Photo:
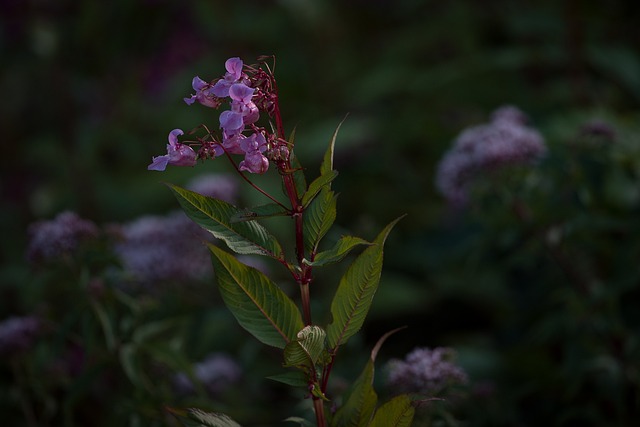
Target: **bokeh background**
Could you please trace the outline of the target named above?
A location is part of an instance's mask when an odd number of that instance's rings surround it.
[[[251,64],[259,55],[274,55],[286,128],[296,131],[296,151],[311,178],[338,123],[348,114],[337,143],[338,231],[370,237],[395,217],[407,213],[388,241],[383,279],[366,328],[346,351],[336,377],[348,384],[379,336],[403,324],[409,327],[387,342],[379,359],[401,358],[415,347],[451,346],[470,378],[465,391],[447,401],[424,405],[423,425],[534,426],[634,425],[639,416],[640,250],[640,5],[631,1],[348,1],[281,0],[277,1],[2,1],[1,8],[0,128],[3,140],[0,188],[0,319],[34,314],[51,322],[33,345],[0,366],[0,425],[23,425],[177,425],[164,407],[195,405],[228,412],[245,425],[275,425],[291,413],[303,413],[298,394],[262,379],[278,370],[279,358],[251,341],[225,311],[212,283],[148,285],[115,295],[110,290],[114,261],[106,248],[94,248],[77,259],[43,265],[28,260],[29,225],[69,210],[105,229],[150,215],[165,215],[179,207],[162,181],[184,185],[202,173],[231,174],[225,161],[209,161],[194,168],[172,168],[163,173],[146,171],[152,155],[164,154],[168,131],[218,125],[215,111],[185,104],[194,74],[208,80],[221,76],[225,59],[238,55]],[[503,105],[517,105],[544,138],[550,154],[531,175],[507,175],[481,186],[470,206],[453,208],[434,186],[438,163],[462,129],[487,122],[492,111]],[[223,391],[199,389],[186,397],[177,393],[171,374],[189,369],[212,352],[223,352],[238,363],[244,377]],[[320,274],[316,296],[320,318],[331,294],[338,272]],[[264,203],[244,185],[236,196],[241,204]],[[586,136],[584,126],[596,121],[607,131]],[[74,357],[76,370],[59,367]],[[528,215],[516,215],[513,207],[523,205]],[[277,178],[265,175],[265,186]]]

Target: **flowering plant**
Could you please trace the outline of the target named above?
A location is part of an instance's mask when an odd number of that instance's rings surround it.
[[[399,218],[388,224],[372,242],[353,236],[342,236],[330,249],[322,250],[320,244],[336,219],[337,196],[330,186],[338,174],[332,165],[337,129],[322,160],[319,176],[307,184],[303,168],[294,153],[294,136],[286,137],[279,105],[278,89],[272,68],[262,58],[259,65],[246,65],[240,58],[231,58],[225,62],[226,72],[223,77],[207,82],[195,76],[192,83],[195,93],[184,101],[190,105],[197,102],[209,108],[218,108],[228,99],[231,107],[219,115],[220,134],[216,134],[203,125],[188,133],[187,139],[180,141],[185,133],[178,128],[170,132],[166,155],[155,157],[147,169],[162,171],[168,166],[194,166],[201,160],[226,157],[244,180],[270,200],[269,204],[243,209],[224,201],[169,184],[170,188],[188,216],[238,254],[261,255],[275,260],[287,270],[300,289],[300,308],[277,284],[259,270],[244,264],[220,247],[208,243],[218,286],[224,302],[242,327],[263,343],[282,350],[283,366],[291,371],[273,378],[290,385],[305,387],[312,402],[317,426],[410,426],[413,419],[414,409],[410,396],[402,394],[379,406],[373,383],[375,357],[387,334],[374,347],[368,362],[341,405],[329,413],[325,407],[335,399],[327,393],[330,375],[340,349],[363,325],[379,283],[383,260],[383,247],[387,237]],[[314,270],[343,260],[353,250],[360,246],[366,247],[354,260],[339,282],[330,306],[331,322],[325,326],[313,323],[310,296]],[[288,216],[293,220],[294,259],[290,260],[281,242],[258,221],[275,216]],[[256,185],[248,174],[264,174],[273,166],[281,177],[285,202]],[[201,425],[214,426],[238,425],[226,415],[191,409],[186,414]],[[268,126],[259,124],[261,117],[267,118]],[[238,155],[245,156],[238,162],[234,158]],[[306,420],[290,418],[304,424]]]

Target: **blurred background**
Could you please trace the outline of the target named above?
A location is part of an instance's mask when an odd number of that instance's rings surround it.
[[[213,187],[241,206],[267,202],[234,177],[228,163],[220,160],[159,173],[145,169],[152,157],[165,153],[166,137],[173,128],[217,127],[217,113],[200,105],[186,106],[195,74],[208,81],[224,74],[224,60],[235,55],[252,64],[261,55],[274,55],[286,131],[296,130],[296,152],[312,180],[335,128],[348,113],[337,140],[335,190],[340,193],[336,235],[349,233],[372,239],[385,224],[406,213],[387,243],[383,278],[366,327],[345,351],[336,368],[336,388],[353,380],[378,337],[402,324],[409,327],[387,341],[378,363],[402,357],[416,347],[452,347],[469,380],[446,400],[421,407],[420,425],[534,426],[632,426],[640,413],[640,107],[640,4],[629,1],[362,1],[150,1],[1,1],[0,127],[4,141],[0,173],[0,320],[6,319],[0,331],[0,424],[10,426],[126,426],[178,425],[165,408],[194,406],[231,413],[242,425],[275,425],[293,413],[304,413],[303,394],[263,379],[278,372],[278,356],[252,342],[226,311],[206,271],[195,278],[160,274],[157,257],[132,266],[121,255],[199,232],[171,233],[177,203],[162,181],[186,186],[199,176],[214,174]],[[533,165],[474,175],[469,202],[455,205],[435,187],[439,164],[462,130],[490,122],[492,112],[505,104],[518,107],[544,140],[547,155]],[[319,319],[324,317],[340,270],[319,273],[315,295]],[[67,210],[78,215],[66,219],[77,232],[70,247],[54,241],[61,233],[41,225]],[[130,249],[139,221],[154,229],[153,237]],[[265,188],[277,188],[275,173],[263,177]],[[277,266],[264,265],[275,277],[288,278]],[[130,272],[143,263],[147,281]],[[204,361],[215,361],[206,383]],[[35,324],[8,321],[35,319]]]

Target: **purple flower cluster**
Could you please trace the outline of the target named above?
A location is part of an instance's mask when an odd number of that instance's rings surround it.
[[[212,239],[211,235],[188,218],[181,210],[165,216],[144,216],[130,223],[119,226],[114,231],[120,236],[114,246],[114,250],[121,260],[125,272],[138,282],[145,284],[161,281],[189,281],[200,280],[210,277],[212,273],[209,253],[203,241]]]
[[[23,317],[12,317],[0,322],[0,355],[9,355],[21,352],[30,348],[35,341],[42,328],[40,320],[33,316],[25,316]]]
[[[526,116],[518,108],[511,106],[504,106],[495,111],[489,124],[473,127],[462,132],[457,138],[453,146],[444,156],[439,163],[436,176],[436,188],[453,204],[463,205],[467,202],[469,189],[475,178],[483,172],[500,168],[507,165],[528,164],[540,158],[546,151],[544,141],[539,132],[526,126]]]
[[[221,393],[231,385],[237,382],[242,377],[242,368],[230,357],[221,353],[213,353],[194,366],[193,374],[196,380],[211,394]],[[181,394],[189,394],[195,392],[195,387],[192,381],[186,373],[179,373],[173,379],[174,386]]]
[[[59,214],[52,220],[45,220],[36,222],[30,225],[28,230],[29,240],[27,251],[27,258],[32,261],[48,261],[74,252],[82,243],[98,237],[99,233],[98,227],[91,221],[82,219],[74,212],[66,211]]]
[[[452,348],[439,347],[434,349],[424,348],[417,348],[410,352],[403,361],[394,359],[388,362],[386,368],[388,373],[387,384],[395,393],[414,393],[435,396],[453,385],[463,385],[469,381],[465,371],[454,363],[455,353]]]
[[[240,58],[234,57],[225,62],[226,73],[220,78],[211,82],[206,82],[196,75],[191,82],[196,94],[183,99],[189,106],[197,102],[207,107],[218,108],[227,98],[231,108],[222,112],[219,117],[219,126],[222,131],[221,141],[215,140],[211,134],[207,135],[211,140],[199,138],[196,144],[202,145],[197,154],[189,145],[178,142],[177,135],[183,135],[183,130],[175,129],[169,134],[169,142],[166,155],[155,157],[147,169],[162,171],[167,165],[184,166],[194,166],[197,159],[215,158],[226,153],[244,155],[244,159],[238,165],[238,170],[261,174],[269,169],[269,160],[265,155],[269,147],[266,130],[254,125],[260,117],[260,110],[257,102],[270,113],[269,109],[275,96],[270,90],[270,81],[262,70],[252,70],[256,73],[252,78],[246,73],[244,63]]]

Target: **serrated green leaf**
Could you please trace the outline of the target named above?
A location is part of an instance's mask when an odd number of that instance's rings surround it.
[[[312,181],[304,195],[301,202],[304,207],[307,207],[309,204],[324,187],[330,188],[330,184],[337,176],[339,172],[332,170],[325,174],[321,175]]]
[[[224,240],[230,249],[239,254],[256,254],[265,255],[278,259],[283,255],[282,249],[275,237],[270,234],[267,230],[255,221],[249,221],[232,223],[231,218],[241,213],[238,208],[224,201],[201,195],[168,183],[169,188],[173,191],[186,214],[199,225],[210,232],[217,238]]]
[[[297,335],[296,339],[291,341],[285,346],[284,354],[285,367],[306,367],[313,370],[318,359],[322,354],[325,348],[326,333],[321,327],[313,325],[307,325]]]
[[[241,210],[230,218],[231,223],[254,220],[278,216],[285,216],[291,214],[288,210],[282,206],[276,203],[272,203],[264,205],[258,206]]]
[[[410,399],[407,395],[399,395],[379,407],[375,413],[374,417],[369,427],[410,427],[412,423],[415,411]]]
[[[332,427],[361,427],[368,426],[374,413],[377,402],[377,394],[373,388],[374,368],[373,360],[369,360],[365,367],[358,378],[353,384],[343,406],[338,409],[333,419]]]
[[[379,283],[382,269],[383,257],[383,247],[388,235],[400,218],[398,218],[385,227],[374,241],[372,246],[365,249],[354,261],[341,279],[331,305],[332,322],[327,329],[328,344],[330,349],[334,349],[344,343],[360,329],[368,312]]]
[[[313,261],[304,260],[305,264],[312,266],[322,266],[334,263],[339,262],[354,248],[359,245],[371,245],[371,243],[363,239],[352,236],[342,236],[331,249],[318,253],[315,257]]]
[[[241,427],[240,425],[225,414],[218,413],[214,413],[206,412],[196,408],[189,408],[188,411],[188,415],[191,419],[201,423],[202,426],[207,427]]]
[[[305,247],[309,252],[314,251],[322,238],[328,232],[336,218],[336,213],[337,197],[335,193],[324,186],[318,196],[312,202],[306,210],[303,216],[303,223]]]
[[[208,244],[212,257],[217,283],[224,301],[241,326],[265,344],[280,348],[284,348],[289,341],[296,339],[297,332],[301,330],[304,326],[300,312],[292,300],[266,276],[257,269],[243,264],[230,254],[213,245]]]
[[[320,174],[325,175],[329,173],[333,170],[333,161],[336,138],[342,125],[346,119],[346,116],[339,124],[336,129],[330,141],[329,146],[326,151],[324,155],[323,160],[320,167]]]

